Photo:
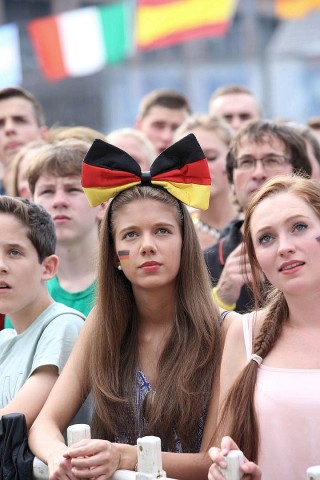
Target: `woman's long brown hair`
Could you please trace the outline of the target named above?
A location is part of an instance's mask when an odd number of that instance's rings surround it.
[[[212,301],[210,283],[203,256],[191,218],[185,207],[173,197],[162,189],[142,186],[132,188],[119,194],[113,201],[105,218],[101,225],[100,236],[100,248],[98,268],[98,290],[95,314],[95,323],[88,360],[88,370],[94,401],[93,432],[96,438],[104,438],[112,441],[122,432],[126,432],[131,444],[136,442],[138,435],[155,435],[161,437],[163,449],[174,449],[175,441],[179,439],[185,451],[194,451],[198,432],[199,419],[208,404],[213,383],[219,367],[221,352],[219,313]],[[171,333],[163,350],[158,365],[158,375],[154,400],[148,416],[147,431],[139,432],[136,422],[136,414],[133,394],[135,374],[137,366],[137,314],[135,301],[130,283],[122,272],[116,268],[113,234],[118,214],[124,206],[133,201],[140,200],[143,215],[143,199],[152,199],[168,205],[173,209],[181,227],[182,239],[181,261],[176,283],[176,317],[173,323]]]

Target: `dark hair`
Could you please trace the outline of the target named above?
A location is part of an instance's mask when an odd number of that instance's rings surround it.
[[[254,121],[247,123],[240,129],[232,140],[226,161],[226,169],[229,182],[233,184],[233,173],[236,162],[236,157],[238,149],[241,145],[242,140],[247,139],[254,143],[261,144],[270,142],[275,138],[284,145],[286,153],[289,158],[293,168],[293,173],[299,173],[301,172],[310,176],[312,172],[311,165],[307,154],[305,142],[301,135],[292,127],[280,123],[263,120]]]
[[[311,127],[304,125],[297,124],[293,124],[293,127],[297,129],[300,134],[310,145],[317,163],[320,165],[320,144],[318,140]]]
[[[12,215],[24,226],[26,227],[27,237],[33,245],[38,255],[39,263],[42,263],[45,258],[55,253],[56,240],[55,227],[52,219],[49,213],[41,206],[27,199],[23,199],[6,196],[0,196],[0,212]]]
[[[43,110],[42,106],[36,97],[32,95],[29,91],[21,87],[7,87],[0,90],[0,101],[8,99],[17,97],[22,98],[26,100],[32,104],[34,110],[35,116],[36,121],[39,127],[44,126],[45,124],[45,119]]]
[[[35,151],[35,154],[28,168],[27,175],[31,193],[34,194],[36,185],[41,175],[48,174],[56,177],[77,176],[81,177],[82,167],[82,161],[90,147],[90,143],[75,139],[66,139],[50,144],[46,144]]]
[[[173,449],[178,438],[184,449],[196,451],[197,432],[199,419],[208,405],[214,379],[218,373],[221,346],[220,341],[219,313],[212,300],[210,283],[203,256],[191,218],[185,206],[178,201],[163,189],[146,186],[137,186],[121,192],[112,201],[101,225],[98,279],[98,289],[91,345],[95,347],[88,353],[88,374],[95,404],[92,427],[95,438],[105,438],[113,441],[119,432],[125,432],[133,445],[138,435],[157,435],[161,437],[163,449]],[[158,366],[159,375],[156,387],[156,393],[149,413],[147,426],[141,431],[134,401],[134,381],[137,364],[137,308],[131,285],[123,273],[116,268],[116,255],[113,236],[117,216],[123,207],[133,201],[142,201],[146,199],[155,200],[171,207],[174,211],[181,228],[182,239],[181,262],[176,281],[176,315],[173,321],[172,330],[161,355]]]
[[[253,461],[257,461],[259,448],[259,432],[258,421],[255,408],[254,397],[258,369],[258,365],[255,361],[251,360],[237,378],[227,396],[222,409],[220,423],[217,430],[215,441],[225,434],[230,435],[248,458]],[[264,199],[272,197],[280,193],[292,193],[304,201],[315,213],[320,220],[320,189],[319,182],[296,175],[279,175],[268,180],[254,196],[250,201],[246,212],[244,224],[244,243],[249,258],[252,275],[252,284],[256,305],[261,301],[261,270],[256,257],[251,231],[252,215],[256,208]],[[289,308],[284,293],[275,287],[271,287],[267,297],[265,315],[260,331],[253,343],[253,352],[264,359],[274,346],[281,333],[283,326],[289,315]]]
[[[144,96],[140,102],[139,107],[139,117],[144,118],[149,112],[152,107],[157,106],[161,106],[170,109],[185,109],[189,113],[191,113],[191,108],[189,104],[188,99],[182,94],[174,90],[168,89],[159,89],[151,92]]]

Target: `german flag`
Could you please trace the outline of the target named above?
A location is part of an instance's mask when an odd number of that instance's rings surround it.
[[[211,181],[207,160],[194,134],[189,134],[168,148],[158,156],[151,166],[150,172],[141,172],[140,167],[130,155],[118,148],[99,139],[95,140],[84,159],[82,167],[82,185],[89,202],[91,206],[96,206],[108,200],[124,190],[140,184],[159,186],[164,188],[177,199],[190,206],[202,209],[208,209]]]
[[[151,167],[151,184],[162,186],[174,196],[187,205],[206,210],[209,205],[209,201],[211,181],[207,160],[198,142],[193,134],[189,134],[181,140],[169,147],[159,155]]]
[[[124,262],[129,260],[129,256],[130,252],[129,250],[120,250],[116,253],[118,253],[118,257],[121,262]]]

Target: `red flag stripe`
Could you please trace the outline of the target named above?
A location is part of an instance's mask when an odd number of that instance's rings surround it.
[[[92,166],[84,163],[82,165],[82,185],[84,188],[115,187],[123,185],[129,183],[138,182],[142,179],[131,173],[123,171],[111,170],[110,169]]]
[[[54,81],[62,80],[68,76],[68,73],[65,68],[63,56],[61,48],[57,21],[55,16],[32,20],[28,25],[28,30],[41,67],[45,75],[49,80]]]
[[[184,165],[181,169],[176,169],[165,172],[154,176],[151,180],[158,181],[165,181],[170,182],[190,184],[207,185],[211,185],[211,181],[210,176],[207,176],[208,172],[207,159],[204,159]]]

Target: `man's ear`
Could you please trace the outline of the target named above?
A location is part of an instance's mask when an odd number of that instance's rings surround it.
[[[108,201],[106,202],[104,202],[97,207],[97,213],[96,217],[99,222],[103,219],[104,216],[109,203]]]
[[[43,272],[42,279],[44,280],[48,280],[54,277],[57,271],[59,262],[58,256],[53,254],[45,258],[42,263],[43,268]]]

